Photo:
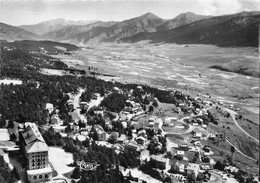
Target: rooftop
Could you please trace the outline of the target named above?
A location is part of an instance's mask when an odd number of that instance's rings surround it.
[[[9,141],[10,139],[10,135],[7,128],[1,128],[0,131],[0,135],[1,133],[0,137],[0,141]]]
[[[37,124],[31,123],[27,123],[26,126],[25,131],[22,132],[22,135],[24,140],[26,144],[26,149],[27,153],[38,152],[44,151],[48,151],[48,146],[43,138],[36,125]]]

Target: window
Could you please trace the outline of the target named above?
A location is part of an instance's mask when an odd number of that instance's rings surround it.
[[[33,179],[37,179],[37,176],[35,175],[34,174]]]
[[[39,179],[42,179],[42,175],[39,175]]]
[[[45,178],[48,178],[48,174],[45,174]]]

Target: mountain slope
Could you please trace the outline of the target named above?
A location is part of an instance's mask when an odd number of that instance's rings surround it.
[[[182,13],[175,17],[175,18],[168,20],[161,25],[156,28],[158,32],[159,31],[164,31],[176,28],[193,22],[204,19],[212,17],[213,16],[196,15],[197,14],[190,12],[186,12],[188,13]]]
[[[260,22],[260,12],[244,12],[236,14],[221,16],[205,19],[188,24],[168,31],[151,33],[141,33],[127,38],[121,39],[121,41],[134,42],[145,40],[149,40],[153,42],[164,42],[182,44],[212,44],[222,46],[258,46],[258,22]]]
[[[41,38],[37,35],[27,31],[20,28],[3,23],[0,23],[0,39],[6,40],[9,41],[18,40],[22,40],[26,39],[29,40],[36,39],[36,40]]]
[[[69,40],[74,36],[77,34],[88,31],[96,27],[108,27],[113,25],[117,22],[110,21],[112,22],[105,22],[100,21],[86,25],[72,25],[58,30],[52,31],[44,35],[42,35],[46,38],[55,40],[59,41],[60,40],[64,41]]]
[[[22,25],[18,27],[21,28],[30,32],[40,35],[46,34],[49,32],[56,31],[54,30],[59,30],[66,27],[73,25],[84,25],[92,23],[97,21],[77,21],[67,20],[59,18],[57,19],[51,20],[42,22],[37,24],[31,25]]]
[[[140,32],[152,32],[156,31],[156,27],[162,24],[164,20],[151,13],[148,13],[141,16],[131,19],[120,22],[112,23],[106,25],[103,23],[99,23],[102,25],[90,25],[86,27],[78,27],[75,29],[72,27],[61,30],[55,33],[51,33],[44,36],[51,38],[58,40],[65,40],[72,43],[82,44],[89,43],[97,43],[103,41],[115,41],[125,37],[134,35]]]

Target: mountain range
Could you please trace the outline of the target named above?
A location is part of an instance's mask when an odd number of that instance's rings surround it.
[[[67,20],[60,18],[52,20],[42,22],[34,25],[24,25],[18,26],[18,27],[28,31],[34,33],[34,34],[43,35],[49,32],[53,31],[57,31],[63,28],[68,27],[72,25],[85,25],[87,24],[96,22],[95,20],[91,21],[92,20],[81,20],[77,21]]]
[[[216,17],[211,16],[197,15],[191,12],[183,13],[172,19],[166,20],[159,17],[151,13],[147,13],[138,17],[118,22],[112,21],[108,22],[96,21],[70,21],[63,19],[57,19],[43,22],[33,25],[24,25],[17,27],[1,23],[0,32],[0,38],[10,41],[11,40],[20,40],[25,39],[32,40],[39,39],[57,41],[71,43],[80,45],[91,44],[95,44],[101,42],[135,42],[144,40],[148,40],[152,42],[162,42],[184,44],[213,44],[221,46],[258,46],[258,22],[260,22],[260,11],[256,12],[243,12],[231,15],[215,16]]]

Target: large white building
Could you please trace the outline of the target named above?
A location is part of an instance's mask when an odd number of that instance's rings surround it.
[[[38,183],[47,181],[51,179],[52,177],[52,170],[49,164],[48,153],[49,148],[48,147],[37,127],[34,123],[26,123],[25,129],[24,130],[20,132],[20,139],[21,149],[25,156],[28,162],[28,171],[27,169],[28,180],[32,183]]]

